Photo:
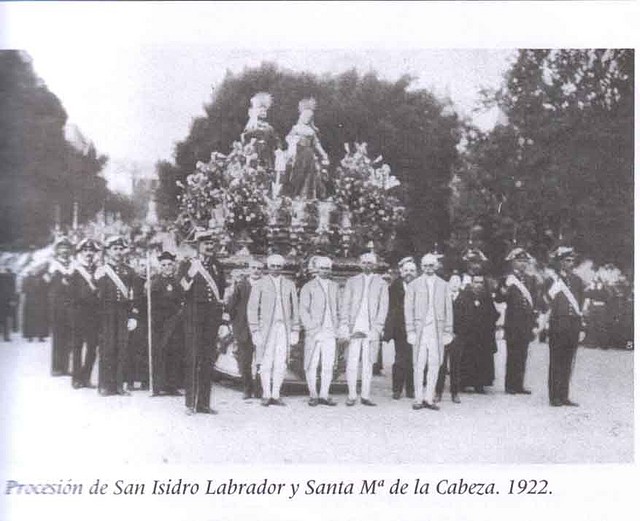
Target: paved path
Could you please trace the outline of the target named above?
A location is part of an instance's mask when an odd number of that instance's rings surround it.
[[[304,396],[286,397],[288,407],[261,407],[256,400],[244,402],[238,389],[216,385],[213,395],[219,416],[185,416],[182,398],[150,398],[148,392],[137,391],[130,397],[99,397],[95,390],[72,390],[69,379],[48,376],[49,343],[0,342],[0,404],[2,412],[1,442],[5,469],[39,465],[49,468],[69,464],[69,454],[73,460],[113,465],[221,463],[545,463],[617,463],[633,461],[633,352],[579,349],[570,397],[582,405],[578,408],[549,408],[545,386],[549,350],[545,344],[531,345],[526,385],[533,390],[532,396],[511,396],[503,393],[504,345],[501,341],[496,359],[497,385],[486,395],[463,394],[460,406],[444,399],[440,412],[411,410],[411,400],[393,401],[390,396],[390,352],[385,352],[385,376],[374,378],[373,396],[379,407],[344,407],[344,395],[336,396],[340,406],[309,408]]]

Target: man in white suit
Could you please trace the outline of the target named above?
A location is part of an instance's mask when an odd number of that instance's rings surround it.
[[[336,402],[328,396],[332,378],[339,324],[338,319],[338,285],[329,279],[332,267],[332,261],[327,257],[315,257],[312,265],[316,276],[304,285],[300,293],[300,318],[305,331],[304,367],[310,395],[309,406],[325,405],[335,406]],[[320,392],[318,396],[317,383],[317,373],[321,365]]]
[[[359,360],[362,359],[362,375],[361,404],[369,406],[377,405],[370,400],[370,393],[373,365],[377,358],[377,351],[383,331],[388,308],[388,290],[386,282],[380,275],[373,273],[377,260],[373,253],[367,253],[360,256],[360,264],[362,273],[348,279],[344,289],[341,307],[340,320],[340,337],[349,338],[349,345],[346,370],[349,394],[346,404],[350,406],[355,405],[357,395],[356,390]]]
[[[404,303],[407,338],[413,349],[413,357],[415,400],[413,406],[414,411],[424,408],[435,410],[440,409],[434,402],[436,384],[439,370],[444,358],[444,346],[452,341],[452,330],[453,322],[452,301],[448,293],[448,284],[434,273],[440,263],[436,254],[427,254],[422,258],[421,265],[423,274],[408,285]]]
[[[260,367],[260,376],[263,392],[261,404],[265,406],[272,405],[285,405],[280,396],[280,391],[284,378],[290,346],[296,344],[299,339],[299,320],[298,299],[294,283],[283,276],[284,258],[279,255],[272,255],[267,258],[268,274],[254,284],[247,307],[247,316],[253,342],[256,347],[256,362]]]

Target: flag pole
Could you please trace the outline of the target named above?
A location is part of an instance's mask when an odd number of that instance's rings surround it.
[[[151,282],[150,259],[150,254],[149,249],[147,249],[146,256],[146,269],[147,279],[146,284],[147,288],[147,316],[148,338],[148,351],[149,373],[149,388],[152,395],[154,391],[153,383],[153,368],[152,345],[152,318],[151,313],[152,309],[151,300]]]

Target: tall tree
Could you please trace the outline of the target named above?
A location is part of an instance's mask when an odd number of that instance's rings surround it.
[[[205,107],[206,115],[193,120],[189,136],[176,145],[174,163],[164,161],[157,164],[160,186],[157,196],[161,217],[176,217],[176,181],[182,181],[193,171],[197,161],[207,161],[214,150],[226,153],[234,140],[238,139],[246,122],[250,98],[258,91],[269,91],[275,100],[269,114],[269,121],[283,138],[298,119],[298,100],[312,95],[318,101],[315,122],[320,131],[320,137],[333,165],[337,165],[344,154],[344,143],[367,142],[371,158],[381,154],[405,187],[408,223],[400,235],[400,247],[404,253],[423,252],[437,242],[441,244],[450,235],[447,205],[451,176],[458,154],[456,147],[460,136],[461,123],[449,104],[438,99],[426,90],[410,90],[411,78],[407,76],[394,82],[382,81],[373,73],[361,75],[354,70],[333,76],[319,76],[282,70],[271,63],[247,70],[237,76],[229,73],[214,93],[210,102]]]
[[[472,239],[484,242],[489,252],[497,259],[505,252],[513,238],[542,254],[560,240],[571,242],[582,252],[600,262],[612,261],[626,267],[631,267],[633,255],[633,50],[522,50],[506,75],[502,88],[486,97],[486,104],[501,108],[507,121],[488,133],[470,132],[464,166],[457,172],[452,205],[454,228],[452,243],[461,247],[469,237],[470,230],[476,226]]]
[[[0,51],[0,166],[0,244],[17,247],[48,240],[57,206],[62,224],[71,224],[74,200],[79,204],[81,221],[93,216],[109,193],[104,180],[98,176],[107,159],[98,154],[94,146],[85,140],[72,144],[65,137],[66,113],[60,101],[34,73],[29,55],[18,51]]]

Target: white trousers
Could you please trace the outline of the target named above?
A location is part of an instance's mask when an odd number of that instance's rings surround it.
[[[276,323],[274,326],[266,342],[265,350],[260,369],[260,376],[263,393],[263,398],[268,399],[272,398],[277,399],[280,397],[280,392],[286,369],[288,339],[286,329],[284,323]]]
[[[414,382],[415,402],[420,403],[425,400],[429,403],[433,403],[440,364],[440,358],[437,333],[435,323],[424,327],[422,332],[419,346],[414,346],[413,349],[418,349],[417,357],[414,357]],[[425,377],[425,366],[427,369]]]
[[[362,360],[362,372],[361,381],[362,385],[361,392],[362,399],[370,399],[370,394],[373,366],[371,359],[371,355],[374,344],[368,338],[356,338],[350,340],[348,354],[346,371],[347,375],[348,391],[350,399],[355,399],[357,395],[356,389],[357,385],[358,367],[360,359]]]
[[[318,338],[315,342],[314,349],[306,371],[306,378],[311,398],[318,398],[317,383],[317,375],[318,367],[321,363],[320,394],[320,398],[328,399],[329,391],[333,374],[333,368],[335,359],[336,345],[336,338],[326,337],[324,338]]]

